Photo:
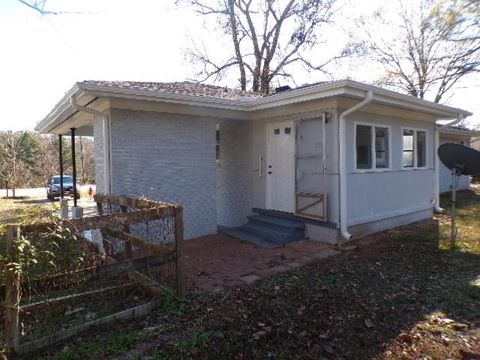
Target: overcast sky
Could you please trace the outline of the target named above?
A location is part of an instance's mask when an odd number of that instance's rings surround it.
[[[172,0],[49,0],[48,8],[57,11],[68,11],[74,13],[67,14],[43,16],[15,0],[0,0],[0,32],[2,36],[0,63],[0,93],[2,108],[0,130],[10,129],[15,130],[31,129],[45,116],[77,80],[129,80],[166,82],[171,81],[182,81],[195,76],[192,67],[185,60],[184,53],[194,40],[202,39],[205,44],[220,51],[225,44],[220,43],[211,30],[205,31],[203,20],[184,7],[177,9]],[[472,119],[476,125],[480,123],[479,78],[475,77],[462,84],[448,100],[448,104],[476,112]],[[375,76],[372,70],[358,64],[337,70],[341,77],[347,75],[354,79],[362,81],[373,81]],[[323,74],[309,76],[299,70],[296,76],[298,84],[326,80]],[[371,11],[385,1],[370,0],[367,7],[365,1],[361,2],[361,9],[353,6],[348,10],[354,13]],[[325,48],[319,47],[318,51],[324,54]]]

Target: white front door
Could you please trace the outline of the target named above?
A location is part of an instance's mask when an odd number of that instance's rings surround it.
[[[266,204],[268,209],[289,212],[293,213],[295,209],[295,125],[293,121],[283,121],[281,122],[275,122],[267,124],[267,152],[266,163],[267,185]]]

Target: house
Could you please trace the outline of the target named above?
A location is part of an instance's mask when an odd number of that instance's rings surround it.
[[[478,142],[475,141],[475,138],[480,136],[480,131],[471,130],[469,129],[456,126],[440,128],[440,145],[446,143],[455,143],[463,145],[475,147]],[[440,161],[440,192],[447,192],[451,191],[452,178],[451,171],[448,169]],[[469,189],[470,185],[470,176],[459,176],[457,190],[462,190]]]
[[[315,84],[292,89],[284,88],[268,96],[220,87],[186,82],[166,83],[87,81],[77,83],[42,121],[37,124],[36,130],[47,133],[94,136],[97,192],[106,194],[140,196],[183,204],[185,211],[185,237],[192,238],[217,232],[218,228],[236,231],[235,237],[271,242],[285,235],[285,241],[297,236],[331,242],[375,232],[429,218],[438,202],[440,164],[436,154],[439,138],[438,120],[451,120],[451,125],[472,114],[467,111],[423,100],[359,82],[343,80]]]

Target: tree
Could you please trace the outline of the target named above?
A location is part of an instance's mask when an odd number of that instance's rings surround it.
[[[39,142],[28,132],[15,132],[9,131],[0,135],[0,163],[1,177],[10,184],[13,193],[13,197],[15,197],[15,191],[19,178],[20,169],[24,167],[29,170],[33,171],[39,154],[41,149]]]
[[[409,2],[405,0],[399,2],[399,23],[395,24],[382,12],[377,12],[373,18],[373,22],[362,22],[362,26],[370,39],[367,43],[373,57],[385,69],[385,74],[379,82],[401,90],[410,95],[424,99],[428,98],[437,103],[462,79],[480,70],[480,43],[479,4],[478,0],[424,0]]]
[[[348,46],[337,55],[328,58],[321,62],[317,63],[307,58],[309,51],[321,42],[320,30],[323,25],[330,24],[334,11],[335,0],[218,0],[214,1],[202,0],[177,0],[177,3],[186,2],[194,8],[200,15],[215,17],[218,22],[217,30],[230,38],[232,47],[222,53],[228,55],[221,59],[215,59],[208,51],[197,46],[187,54],[193,64],[200,64],[201,69],[198,75],[202,77],[201,81],[212,79],[216,81],[222,79],[225,74],[235,68],[238,70],[240,88],[245,91],[250,84],[252,90],[268,94],[272,81],[276,78],[292,78],[291,69],[293,65],[300,65],[309,70],[325,71],[325,66],[335,60],[348,56],[352,52],[352,47]]]

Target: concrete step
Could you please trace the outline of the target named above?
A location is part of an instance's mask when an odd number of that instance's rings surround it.
[[[240,227],[241,230],[250,234],[261,237],[271,242],[280,244],[284,244],[304,238],[304,233],[302,230],[288,229],[281,229],[273,227],[270,225],[254,223],[250,222]]]
[[[260,214],[258,215],[254,215],[248,216],[249,221],[253,223],[266,224],[275,226],[284,229],[282,228],[297,230],[305,230],[305,223],[301,221],[285,218],[272,216],[268,215]]]
[[[274,249],[282,246],[282,244],[273,243],[259,236],[248,233],[242,230],[241,227],[233,228],[219,227],[218,232],[239,240],[247,241],[257,245],[263,248]]]

